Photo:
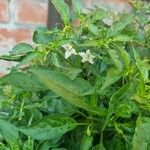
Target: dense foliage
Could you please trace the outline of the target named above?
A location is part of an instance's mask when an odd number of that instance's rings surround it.
[[[21,43],[17,45],[11,50],[9,55],[0,56],[0,59],[18,62],[13,68],[11,68],[10,73],[0,78],[0,150],[106,150],[150,150],[150,58],[150,5],[137,1],[133,2],[132,12],[128,13],[118,14],[99,8],[93,10],[87,14],[82,14],[79,0],[72,0],[73,7],[71,13],[68,5],[62,0],[51,0],[60,14],[64,25],[56,26],[50,30],[46,28],[40,27],[34,32],[33,40],[36,45],[33,47],[25,43]]]

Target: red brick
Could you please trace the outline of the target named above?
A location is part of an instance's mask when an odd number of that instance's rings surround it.
[[[21,42],[26,42],[31,43],[32,39],[32,35],[33,31],[28,29],[13,29],[1,28],[0,31],[0,55],[3,55],[8,53],[16,43]],[[7,68],[11,67],[13,64],[10,62],[0,60],[0,76],[1,76],[8,72],[6,69]]]
[[[9,18],[9,12],[8,5],[8,1],[6,0],[0,0],[0,22],[8,22]]]
[[[15,14],[16,18],[16,22],[19,23],[36,24],[34,23],[41,24],[45,24],[43,25],[47,24],[48,12],[48,3],[46,2],[41,2],[30,0],[16,0],[16,16]]]
[[[32,40],[32,35],[33,31],[28,29],[11,29],[1,28],[0,31],[0,42],[4,41],[3,42],[3,43],[6,42],[6,44],[9,44],[9,41],[14,41],[15,43],[20,42],[31,42]]]

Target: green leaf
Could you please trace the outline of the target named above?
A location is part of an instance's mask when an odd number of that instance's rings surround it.
[[[123,68],[123,66],[119,56],[118,57],[118,53],[114,50],[108,49],[108,52],[114,63],[119,70],[122,70]]]
[[[70,21],[70,11],[69,7],[64,1],[64,0],[59,1],[61,0],[49,0],[52,2],[56,9],[59,13],[61,17],[62,21],[63,19],[64,24],[68,24]]]
[[[37,80],[36,76],[32,75],[19,72],[11,72],[11,73],[5,76],[0,79],[0,82],[4,83],[11,84],[21,89],[21,90],[30,91],[35,91],[46,90],[45,86],[40,82],[38,81],[40,80]]]
[[[120,19],[113,24],[109,30],[108,28],[108,36],[112,36],[116,35],[120,32],[129,24],[133,21],[133,15],[131,14],[123,14]]]
[[[19,146],[20,144],[20,142],[17,128],[13,125],[7,121],[0,119],[0,132],[3,136],[6,141],[10,144],[11,148],[12,149],[16,150],[20,150]]]
[[[35,31],[34,30],[33,38],[33,42],[39,44],[47,44],[53,40],[53,36],[50,32],[46,27],[37,27]]]
[[[90,150],[92,146],[93,138],[93,137],[86,135],[84,135],[84,136],[81,143],[80,150]]]
[[[135,132],[132,143],[133,149],[134,150],[149,150],[150,148],[150,118],[146,117],[143,117],[139,116],[137,120],[135,131]]]
[[[108,124],[110,116],[115,112],[116,105],[121,101],[121,102],[128,97],[125,96],[125,95],[129,89],[130,88],[130,84],[126,84],[120,88],[117,92],[113,94],[109,102],[109,106],[106,119],[104,124],[103,129],[105,129]]]
[[[67,76],[72,80],[73,80],[83,71],[79,68],[68,67],[66,68],[63,67],[59,69],[61,70],[59,71],[63,72],[61,73]]]
[[[81,11],[82,11],[81,0],[72,0],[72,7],[76,18],[80,17]]]
[[[89,22],[91,23],[95,23],[95,21],[99,21],[107,17],[108,17],[108,12],[106,10],[99,8],[97,9],[93,12],[90,12],[92,13],[88,16],[90,17]]]
[[[104,143],[101,143],[97,145],[91,150],[106,150],[103,144]]]
[[[33,48],[28,44],[24,43],[20,43],[18,44],[14,47],[13,48],[11,52],[9,53],[17,55],[24,54],[28,53],[33,51]]]
[[[84,109],[88,111],[90,111],[99,115],[105,115],[105,109],[95,108],[91,108],[91,107],[84,98],[81,97],[84,96],[92,94],[94,91],[90,84],[86,80],[79,78],[77,78],[74,80],[69,79],[68,77],[59,73],[53,71],[47,70],[42,70],[44,69],[38,70],[32,69],[31,72],[33,72],[39,79],[43,84],[55,93],[60,96],[65,100],[73,105]]]
[[[41,108],[42,110],[47,112],[50,113],[55,113],[69,115],[69,116],[73,114],[75,111],[76,113],[77,108],[72,105],[66,101],[65,101],[61,98],[55,94],[49,93],[51,94],[49,94],[42,99],[42,104]]]
[[[107,87],[113,84],[121,78],[123,74],[123,72],[119,70],[115,69],[112,69],[108,70],[105,80],[105,81],[101,89],[102,90],[103,90]]]
[[[126,100],[120,103],[116,104],[115,112],[117,117],[128,118],[130,118],[132,114],[138,112],[138,109],[135,103],[129,99],[126,99]]]
[[[33,72],[43,83],[49,87],[55,85],[59,85],[62,89],[67,90],[66,93],[67,94],[69,95],[69,93],[72,94],[70,93],[80,96],[90,95],[93,94],[94,90],[93,92],[93,87],[91,86],[89,82],[81,78],[77,78],[73,80],[69,79],[67,76],[57,72],[56,70],[56,72],[51,70],[37,69],[32,69],[31,72]],[[54,90],[52,89],[51,89],[52,91]],[[68,90],[68,94],[67,92]]]
[[[0,60],[3,59],[1,60],[12,61],[17,61],[17,62],[23,59],[25,55],[25,54],[18,55],[12,54],[10,55],[6,55],[0,56]]]
[[[73,130],[75,127],[76,129],[76,121],[73,119],[67,116],[61,115],[49,115],[34,123],[27,127],[22,127],[18,130],[25,134],[33,138],[34,139],[44,141],[44,140],[48,140],[56,138],[58,138],[67,132]]]
[[[30,53],[24,57],[16,67],[21,67],[23,65],[29,64],[35,59],[37,55],[34,53]]]
[[[132,37],[130,37],[127,35],[118,35],[117,37],[116,35],[113,39],[113,41],[117,41],[122,42],[132,41]]]
[[[117,52],[120,56],[123,61],[123,62],[125,69],[129,69],[130,67],[130,63],[131,59],[130,61],[130,56],[127,51],[118,46],[115,45],[115,48]]]
[[[23,148],[21,149],[26,150],[34,150],[34,140],[30,138],[28,140],[24,141],[23,146]]]
[[[60,96],[72,104],[79,107],[84,108],[88,106],[88,104],[81,98],[80,97],[81,95],[85,95],[85,93],[92,89],[92,88],[89,83],[82,79],[71,80],[66,76],[53,71],[45,70],[32,70],[33,73],[39,78],[41,82],[47,86],[47,87]]]
[[[96,36],[100,35],[99,34],[99,28],[93,24],[88,24],[88,28],[90,32],[94,34]]]
[[[115,108],[117,103],[118,103],[119,100],[124,99],[124,95],[126,99],[127,97],[127,95],[126,94],[130,87],[130,86],[129,82],[128,84],[126,84],[123,86],[114,94],[113,95],[110,100],[109,105],[109,109],[111,109],[111,111],[115,109],[113,108]]]

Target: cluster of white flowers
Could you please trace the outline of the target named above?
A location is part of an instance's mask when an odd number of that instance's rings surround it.
[[[77,54],[82,57],[82,62],[85,63],[83,62],[88,62],[92,64],[94,63],[93,58],[94,60],[95,56],[91,54],[90,50],[86,50],[86,52],[81,52]],[[65,55],[65,59],[69,58],[71,55],[77,55],[76,51],[72,46],[72,44],[71,46],[68,42],[67,44],[61,46],[66,50]]]

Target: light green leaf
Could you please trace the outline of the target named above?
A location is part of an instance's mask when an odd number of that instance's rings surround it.
[[[93,137],[86,135],[84,135],[84,136],[81,143],[80,150],[90,150],[92,146],[93,138]]]
[[[114,63],[119,70],[122,70],[123,68],[123,66],[119,56],[118,57],[118,53],[114,50],[108,49],[108,52]]]
[[[83,100],[80,96],[83,95],[85,95],[85,93],[92,89],[92,88],[89,83],[82,79],[71,80],[66,76],[53,71],[45,70],[32,70],[33,73],[39,78],[41,82],[47,86],[47,87],[60,96],[72,104],[76,106],[86,108],[88,106],[87,102]]]
[[[66,101],[65,101],[61,98],[60,97],[55,95],[56,94],[49,93],[51,94],[49,94],[42,99],[41,109],[44,111],[48,112],[49,113],[55,113],[69,115],[69,116],[73,114],[75,111],[76,113],[77,108]]]
[[[40,82],[38,81],[36,76],[32,75],[19,72],[11,72],[11,73],[1,78],[0,77],[0,82],[4,83],[11,84],[21,89],[22,90],[29,91],[33,91],[46,90],[46,87]]]
[[[90,84],[85,80],[81,78],[77,78],[74,80],[69,79],[68,77],[59,73],[53,71],[40,69],[38,70],[32,69],[31,72],[33,72],[39,79],[43,84],[55,93],[60,96],[65,100],[73,105],[91,112],[95,113],[99,115],[105,115],[105,109],[95,108],[91,108],[91,107],[88,103],[88,101],[81,97],[84,96],[92,94],[94,91]]]
[[[43,140],[48,140],[56,138],[58,138],[67,132],[73,130],[76,126],[76,121],[73,119],[67,116],[61,115],[49,115],[34,123],[27,127],[22,127],[18,130],[25,134],[33,138],[33,139],[40,140],[45,141]]]
[[[62,67],[61,69],[60,67],[61,72],[65,75],[67,76],[72,80],[73,80],[83,71],[79,68],[68,67],[66,68]]]
[[[53,40],[53,36],[50,32],[46,27],[37,27],[35,31],[34,30],[33,38],[33,42],[37,43],[38,44],[47,44]]]
[[[102,90],[103,90],[107,87],[113,84],[117,81],[123,76],[123,72],[119,70],[115,69],[112,69],[108,70],[105,80],[105,81],[101,89]]]
[[[98,9],[97,9],[93,12],[91,12],[89,22],[91,23],[95,23],[95,21],[99,21],[107,17],[108,17],[108,12],[105,10],[100,8]]]
[[[81,1],[82,0],[72,0],[72,5],[75,16],[76,17],[78,18],[80,15],[82,10]]]
[[[114,36],[113,41],[118,41],[123,42],[132,41],[132,37],[130,37],[127,35],[119,35],[115,37]]]
[[[97,145],[91,150],[106,150],[103,144],[104,143],[101,143]]]
[[[130,63],[131,59],[130,56],[127,51],[120,47],[116,45],[115,44],[114,48],[122,60],[123,62],[123,66],[124,64],[125,69],[129,69],[130,67]]]
[[[88,24],[88,28],[90,32],[94,34],[96,36],[100,35],[99,34],[99,30],[98,27],[93,24]]]
[[[19,146],[20,144],[20,142],[17,128],[13,125],[7,121],[0,119],[0,132],[3,136],[6,141],[10,144],[11,148],[11,149],[20,150]]]
[[[12,54],[10,55],[4,55],[0,56],[0,60],[13,61],[19,61],[23,58],[25,54],[18,55]]]
[[[20,62],[16,67],[19,67],[23,65],[29,64],[35,59],[37,55],[35,53],[31,53],[29,54],[23,58]]]
[[[21,149],[26,150],[34,150],[34,140],[30,138],[28,140],[24,141],[23,146],[23,148]]]
[[[150,148],[150,118],[146,117],[143,117],[139,116],[137,120],[135,131],[135,132],[132,143],[133,149],[134,150],[149,150]]]
[[[121,100],[127,98],[125,97],[124,97],[128,90],[129,90],[130,86],[130,84],[126,84],[120,88],[117,92],[113,94],[110,100],[109,105],[109,106],[106,119],[104,124],[103,129],[105,129],[108,124],[110,116],[115,112],[116,105],[120,102],[118,101],[123,101]]]
[[[61,16],[62,21],[63,19],[64,24],[68,24],[70,21],[70,11],[69,6],[63,1],[65,0],[50,0],[53,4]]]
[[[28,44],[24,43],[20,43],[18,44],[14,47],[13,48],[11,52],[9,53],[17,55],[24,54],[28,53],[33,51],[33,48]]]
[[[116,35],[123,30],[126,26],[126,25],[130,24],[133,20],[133,15],[131,14],[123,14],[119,20],[114,23],[108,31],[108,36],[112,36]]]
[[[48,86],[48,87],[52,86],[56,87],[53,85],[57,85],[61,86],[57,88],[61,88],[60,87],[65,90],[65,89],[67,90],[66,93],[67,94],[69,95],[70,94],[68,93],[73,94],[80,96],[90,95],[93,94],[94,90],[92,86],[91,86],[89,82],[81,78],[77,78],[73,80],[69,79],[67,76],[57,72],[50,70],[39,69],[35,70],[33,69],[32,71],[44,84]],[[54,90],[52,89],[51,89],[52,91]],[[51,84],[50,82],[51,80]]]

